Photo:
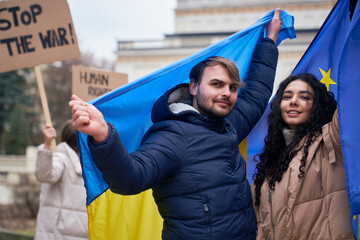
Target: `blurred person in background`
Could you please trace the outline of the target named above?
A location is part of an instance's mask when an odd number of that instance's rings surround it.
[[[87,215],[86,210],[86,195],[77,145],[76,132],[72,125],[72,121],[68,120],[63,126],[61,134],[61,143],[57,145],[57,151],[53,153],[51,150],[51,141],[56,138],[56,131],[50,124],[46,124],[43,131],[44,135],[44,143],[39,146],[38,149],[35,174],[38,181],[42,183],[41,188],[39,210],[37,217],[35,240],[62,239],[88,239]]]

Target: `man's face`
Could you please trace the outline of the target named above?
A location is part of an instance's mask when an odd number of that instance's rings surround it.
[[[211,117],[224,117],[228,115],[232,110],[235,104],[237,97],[237,91],[240,84],[235,82],[230,78],[228,71],[220,65],[216,65],[205,68],[199,85],[195,84],[193,80],[191,80],[190,85],[190,92],[193,97],[193,107],[198,110],[202,114]]]

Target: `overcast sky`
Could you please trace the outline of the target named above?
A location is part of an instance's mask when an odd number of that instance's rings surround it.
[[[105,58],[111,60],[115,60],[115,53],[117,40],[163,39],[164,34],[170,34],[174,32],[174,17],[176,4],[176,0],[105,0],[101,1],[89,0],[68,0],[69,5],[80,49],[81,52],[86,51],[93,52],[97,58]]]

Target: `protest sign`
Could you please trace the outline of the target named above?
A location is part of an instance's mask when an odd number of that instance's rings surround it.
[[[69,8],[66,0],[14,0],[10,1],[0,1],[0,72],[5,72],[34,66],[46,123],[52,124],[49,111],[44,87],[39,67],[37,65],[61,60],[65,60],[79,57],[80,53],[75,33]],[[54,139],[52,142],[52,150],[56,152],[56,144]]]
[[[4,72],[29,67],[61,60],[65,60],[79,57],[80,53],[69,8],[66,0],[14,0],[10,1],[0,1],[0,72]]]
[[[128,82],[128,78],[127,74],[113,72],[100,70],[92,68],[81,66],[76,66],[72,65],[72,93],[76,95],[85,101],[89,101],[108,92],[121,86]]]

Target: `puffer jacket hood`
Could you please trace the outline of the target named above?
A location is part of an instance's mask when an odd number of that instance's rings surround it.
[[[176,115],[178,115],[177,111],[174,112],[170,110],[169,104],[178,103],[185,104],[189,106],[191,106],[192,101],[192,97],[188,89],[189,84],[185,83],[182,84],[179,84],[165,92],[155,103],[152,110],[151,118],[153,123],[156,123],[164,120],[168,120],[172,118]],[[195,109],[188,108],[190,112],[194,112]],[[184,113],[180,113],[180,115],[182,114]]]

